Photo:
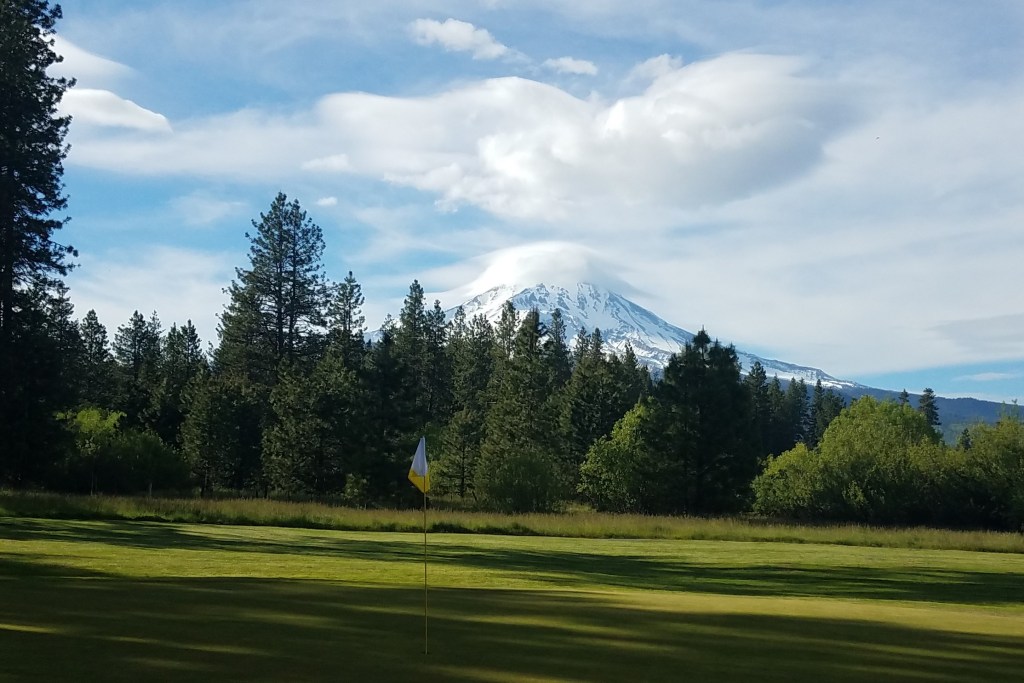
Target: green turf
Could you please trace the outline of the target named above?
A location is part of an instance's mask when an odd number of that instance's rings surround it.
[[[503,681],[536,680],[1015,681],[1024,676],[1024,556],[1018,554],[752,542],[589,539],[432,534],[429,547],[430,654],[423,655],[422,535],[130,522],[0,519],[0,680]]]

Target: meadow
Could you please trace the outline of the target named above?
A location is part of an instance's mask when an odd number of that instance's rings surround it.
[[[414,533],[99,519],[81,520],[6,516],[0,524],[0,680],[299,680],[402,681],[883,680],[1010,681],[1024,672],[1024,553],[878,546],[890,531],[879,531],[874,545],[768,541],[431,533],[428,540],[429,653],[424,654],[423,535]]]

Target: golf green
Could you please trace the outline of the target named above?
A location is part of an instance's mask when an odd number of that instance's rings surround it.
[[[616,540],[431,534],[427,545],[428,621],[424,622],[423,535],[135,522],[88,522],[0,518],[0,680],[497,681],[740,681],[1021,680],[1024,675],[1024,555],[803,544],[710,541]]]

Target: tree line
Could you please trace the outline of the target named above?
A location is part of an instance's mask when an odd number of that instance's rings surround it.
[[[757,363],[743,376],[735,351],[702,330],[674,356],[656,381],[628,347],[623,354],[609,353],[597,328],[569,339],[559,310],[547,317],[506,304],[496,324],[458,309],[450,319],[414,280],[399,312],[368,340],[361,287],[351,271],[340,283],[325,276],[323,233],[297,202],[280,193],[252,225],[248,263],[236,269],[214,347],[207,353],[191,321],[165,328],[158,315],[136,312],[111,335],[93,310],[77,320],[63,278],[75,250],[54,240],[62,221],[51,216],[67,208],[60,181],[68,120],[55,112],[61,93],[73,83],[45,75],[53,62],[52,31],[60,9],[27,0],[1,4],[5,68],[2,73],[10,105],[0,110],[4,159],[0,176],[0,485],[83,492],[322,497],[357,505],[404,505],[416,502],[405,476],[416,440],[427,435],[437,495],[475,507],[513,512],[558,510],[575,503],[620,512],[707,514],[742,512],[797,518],[1019,526],[1024,516],[1024,433],[1018,415],[964,432],[956,448],[940,443],[933,393],[926,391],[917,407],[862,399],[849,407],[830,389],[770,378]]]

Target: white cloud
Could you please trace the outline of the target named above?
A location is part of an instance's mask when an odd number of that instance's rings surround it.
[[[478,28],[470,23],[450,18],[442,22],[430,19],[418,19],[410,24],[409,30],[413,38],[418,44],[428,46],[439,43],[446,51],[463,52],[471,52],[474,59],[491,60],[507,56],[511,53],[508,47],[496,40],[486,29]]]
[[[59,55],[63,56],[63,61],[50,67],[49,72],[57,76],[62,76],[77,79],[80,86],[97,87],[118,82],[131,75],[134,71],[127,66],[116,61],[108,59],[83,49],[60,35],[55,35],[54,40],[54,51]]]
[[[218,315],[227,299],[222,290],[228,285],[233,274],[230,264],[238,263],[238,257],[166,246],[154,246],[141,252],[115,251],[100,257],[82,257],[82,268],[72,272],[68,279],[77,318],[81,318],[91,309],[96,310],[98,318],[106,327],[111,340],[118,326],[125,325],[136,309],[147,317],[156,310],[165,330],[173,323],[182,324],[191,319],[204,343],[217,341]]]
[[[456,306],[475,296],[500,285],[527,287],[541,283],[573,289],[578,282],[585,282],[601,286],[628,296],[636,294],[636,289],[623,278],[623,266],[598,250],[579,244],[561,241],[541,241],[497,250],[469,260],[454,267],[464,283],[440,296],[447,307]],[[439,273],[440,279],[449,280],[444,273]]]
[[[65,93],[60,106],[62,113],[70,114],[77,125],[85,124],[103,127],[115,127],[132,129],[147,132],[171,132],[170,122],[162,115],[144,108],[107,90],[88,89],[76,87]]]
[[[985,382],[994,382],[1017,379],[1023,376],[1021,373],[998,372],[984,372],[968,375],[962,375],[954,378],[954,381]]]
[[[627,80],[633,82],[641,82],[648,83],[680,69],[683,65],[682,59],[678,57],[665,54],[651,58],[633,67],[627,76]]]
[[[315,171],[338,172],[346,172],[352,170],[351,164],[347,155],[343,154],[337,154],[328,156],[316,158],[303,162],[301,166],[303,170]]]
[[[316,201],[316,205],[322,207],[332,207],[338,205],[338,198],[334,196],[329,196],[320,198]]]
[[[224,199],[212,196],[205,192],[195,192],[172,200],[171,206],[187,226],[207,226],[219,222],[224,219],[242,214],[247,208],[246,202]]]
[[[792,179],[819,162],[826,142],[852,117],[844,91],[804,75],[801,60],[763,55],[727,55],[665,73],[640,94],[606,103],[594,98],[580,99],[554,86],[520,78],[499,78],[462,85],[429,97],[403,98],[349,92],[327,96],[310,112],[284,116],[254,110],[178,123],[173,136],[75,138],[71,160],[79,164],[128,172],[155,173],[192,173],[280,181],[282,174],[344,172],[376,178],[436,194],[441,208],[448,210],[471,204],[501,217],[613,227],[640,212],[668,220],[665,210],[690,209],[746,196]]]
[[[559,73],[582,75],[596,75],[599,71],[596,65],[590,61],[577,59],[570,57],[560,57],[562,58],[550,59],[543,61],[543,66]]]

